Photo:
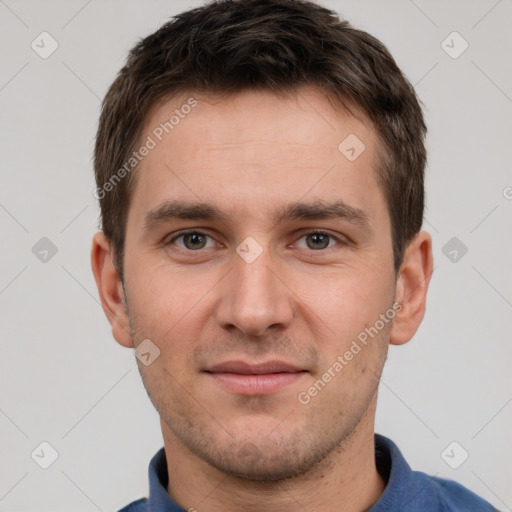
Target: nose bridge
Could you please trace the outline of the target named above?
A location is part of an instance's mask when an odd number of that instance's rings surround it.
[[[222,298],[222,303],[218,311],[218,322],[225,328],[229,326],[235,326],[247,335],[256,336],[262,334],[268,327],[277,325],[284,326],[289,322],[293,314],[287,289],[276,276],[276,266],[274,258],[269,249],[258,244],[259,249],[253,240],[245,240],[237,249],[237,254],[233,255],[233,270],[229,275],[225,284],[227,288]]]
[[[235,293],[239,295],[239,300],[245,303],[244,307],[247,309],[252,305],[257,306],[258,302],[271,300],[276,295],[272,293],[275,283],[276,278],[272,270],[272,264],[270,257],[261,255],[258,259],[250,263],[240,258],[235,265],[234,279]]]

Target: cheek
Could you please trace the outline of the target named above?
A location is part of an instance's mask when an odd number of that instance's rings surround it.
[[[141,259],[138,263],[138,268],[134,269],[130,281],[130,292],[141,311],[143,311],[146,318],[151,318],[158,323],[163,322],[170,324],[173,319],[182,317],[187,311],[191,310],[200,299],[216,281],[205,273],[201,275],[197,272],[192,272],[188,269],[181,269],[171,265],[166,260],[162,263],[151,261],[145,262]]]
[[[164,265],[148,266],[144,267],[141,263],[139,272],[131,275],[129,294],[132,326],[135,330],[137,343],[148,337],[160,348],[161,356],[157,361],[164,366],[175,375],[181,375],[182,380],[188,378],[187,369],[194,364],[192,355],[197,347],[205,337],[205,332],[216,329],[212,322],[212,312],[214,305],[215,288],[223,274],[207,269],[201,272],[183,268],[170,267],[168,263]]]
[[[138,336],[152,337],[162,341],[180,329],[181,325],[187,323],[195,305],[199,300],[198,296],[199,292],[193,283],[183,281],[177,272],[170,273],[169,269],[146,266],[141,262],[139,269],[130,273],[129,289],[127,289],[130,303],[130,313],[138,332]]]
[[[313,279],[305,278],[296,287],[301,290],[298,294],[306,304],[311,306],[320,318],[326,322],[333,331],[350,331],[356,328],[363,328],[369,323],[373,323],[388,306],[391,287],[382,281],[382,277],[375,272],[369,266],[362,271],[352,269],[340,268]]]
[[[387,350],[390,324],[379,321],[380,315],[386,312],[391,305],[388,287],[371,272],[360,274],[355,278],[347,276],[343,277],[338,271],[337,278],[332,277],[323,282],[314,297],[309,286],[309,296],[310,304],[314,304],[314,312],[319,319],[314,320],[317,325],[327,324],[327,337],[320,336],[317,340],[318,348],[321,353],[321,364],[316,378],[320,378],[330,369],[337,376],[330,392],[325,397],[334,392],[333,399],[350,399],[350,395],[356,392],[346,383],[350,381],[361,383],[360,393],[372,386],[376,375],[380,373]],[[377,330],[373,327],[378,320]],[[304,282],[304,289],[308,288]]]

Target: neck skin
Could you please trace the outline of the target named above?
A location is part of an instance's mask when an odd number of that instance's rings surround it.
[[[167,490],[172,499],[186,510],[196,510],[202,512],[212,512],[220,510],[231,512],[250,510],[264,510],[270,512],[284,512],[302,510],[322,510],[326,512],[360,512],[367,509],[378,500],[387,485],[376,470],[374,447],[374,424],[376,401],[375,395],[365,415],[351,436],[343,442],[342,448],[331,453],[321,465],[298,477],[278,482],[255,482],[229,476],[213,467],[188,450],[165,424],[161,421],[168,467],[169,483]]]

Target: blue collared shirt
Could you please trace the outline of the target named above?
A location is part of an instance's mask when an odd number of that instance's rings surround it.
[[[385,490],[377,502],[366,511],[369,512],[485,512],[496,512],[496,509],[487,502],[466,488],[454,481],[430,476],[422,472],[412,471],[396,445],[386,437],[375,433],[375,446],[376,462],[378,470],[387,483]],[[133,502],[118,512],[187,512],[174,502],[167,492],[168,476],[165,448],[161,448],[152,459],[149,466],[149,498],[143,498]]]

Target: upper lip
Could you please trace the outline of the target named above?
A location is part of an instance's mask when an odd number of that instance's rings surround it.
[[[254,375],[280,373],[286,372],[289,373],[293,373],[305,371],[293,365],[279,360],[274,360],[258,363],[250,363],[240,360],[234,360],[217,364],[208,368],[206,371],[212,373],[228,373]]]

